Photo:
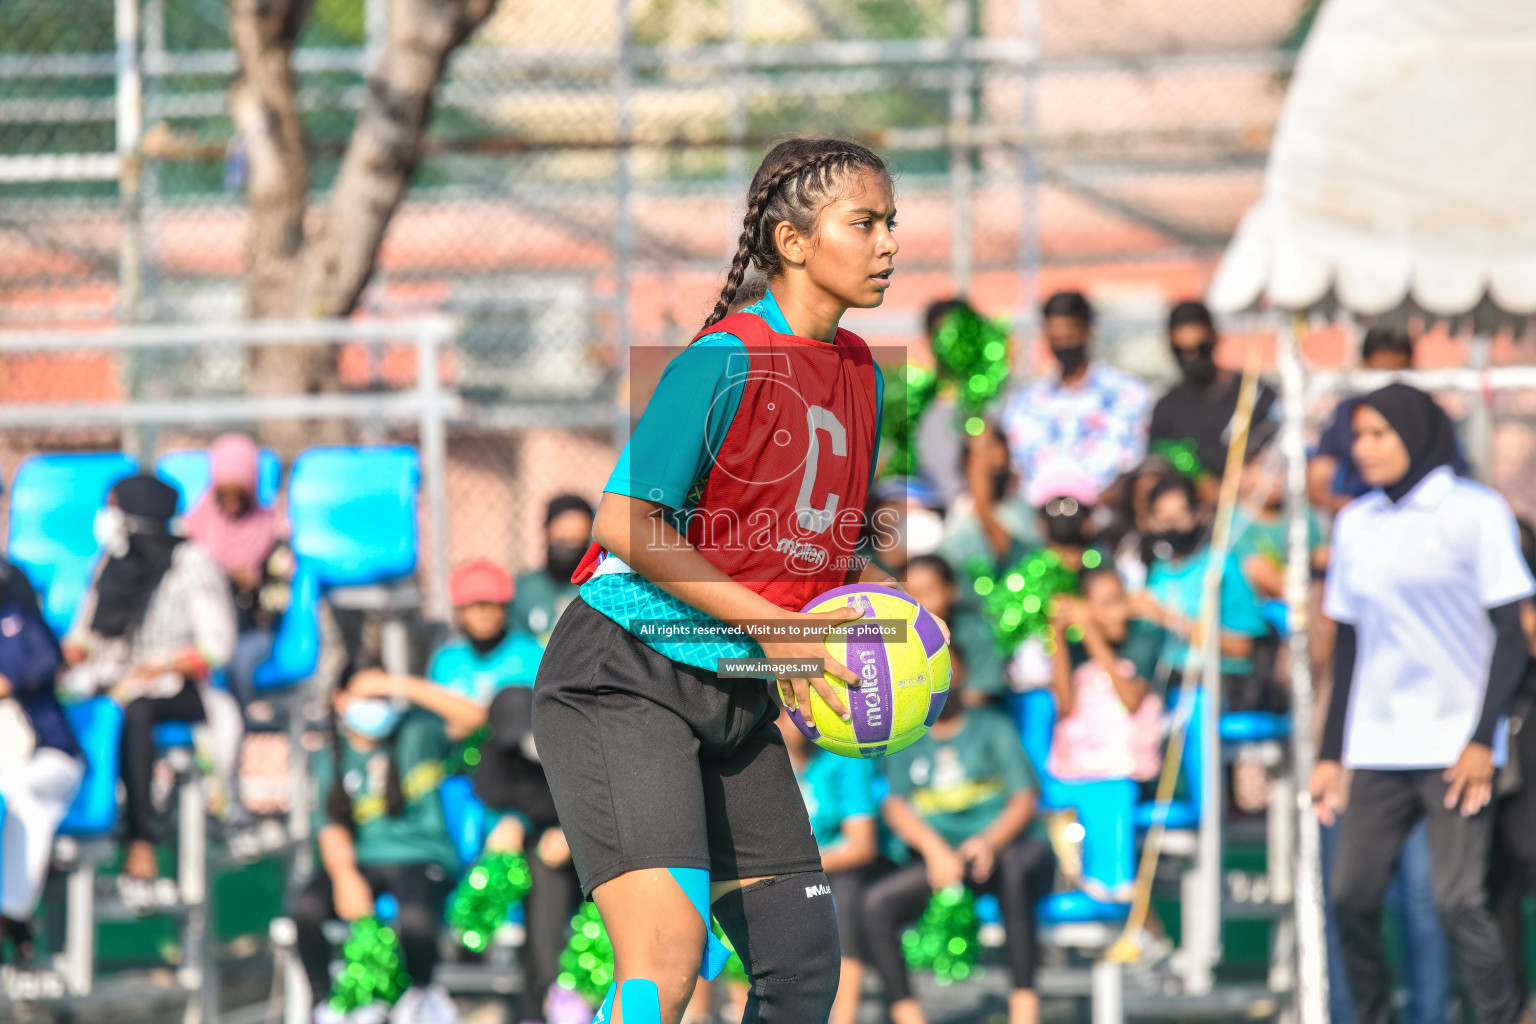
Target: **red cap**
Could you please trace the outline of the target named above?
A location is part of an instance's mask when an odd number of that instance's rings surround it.
[[[451,603],[455,608],[482,602],[505,604],[511,601],[514,595],[514,584],[509,574],[500,566],[486,559],[478,559],[458,566],[451,574],[448,583],[448,590]]]

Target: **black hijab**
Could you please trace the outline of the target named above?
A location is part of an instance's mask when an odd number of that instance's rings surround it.
[[[152,597],[170,566],[174,552],[181,539],[171,534],[169,527],[177,505],[177,490],[152,475],[140,474],[122,480],[112,488],[112,493],[125,519],[128,537],[126,554],[108,558],[96,582],[96,604],[91,629],[105,638],[122,636],[141,622]]]
[[[1399,502],[1429,473],[1442,466],[1458,467],[1462,465],[1453,424],[1449,417],[1430,395],[1407,384],[1392,383],[1359,399],[1360,403],[1380,413],[1404,444],[1410,458],[1409,468],[1403,477],[1382,489],[1393,503]]]

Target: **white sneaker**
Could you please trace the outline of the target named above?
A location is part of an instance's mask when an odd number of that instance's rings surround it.
[[[456,1007],[443,985],[433,984],[422,988],[413,987],[402,996],[390,1018],[390,1024],[459,1024],[460,1018]]]

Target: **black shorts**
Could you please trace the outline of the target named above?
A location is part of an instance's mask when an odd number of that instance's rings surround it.
[[[683,867],[706,869],[716,881],[821,871],[820,857],[787,752],[774,721],[778,710],[763,679],[721,680],[714,673],[676,662],[655,651],[578,597],[562,614],[549,641],[536,679],[533,717],[536,744],[584,893],[625,872],[644,868]]]

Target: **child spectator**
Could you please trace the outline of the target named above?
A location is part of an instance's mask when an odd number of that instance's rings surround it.
[[[211,556],[229,577],[237,618],[237,639],[225,673],[231,691],[243,706],[250,705],[254,696],[254,676],[258,667],[270,657],[276,628],[288,605],[293,558],[283,539],[284,527],[273,509],[260,505],[258,498],[259,448],[250,438],[240,434],[225,434],[209,446],[210,486],[182,521],[183,533]]]
[[[1048,769],[1054,777],[1071,780],[1129,778],[1144,782],[1155,778],[1161,767],[1161,745],[1165,730],[1157,664],[1166,639],[1162,629],[1133,618],[1123,583],[1111,568],[1086,569],[1080,578],[1081,598],[1058,597],[1054,687],[1057,716]],[[1079,642],[1064,639],[1080,630]]]
[[[554,1004],[571,1002],[572,994],[555,986],[559,954],[568,939],[569,923],[580,902],[580,890],[531,734],[531,692],[543,650],[531,634],[508,631],[508,610],[516,595],[513,580],[502,567],[483,559],[459,565],[449,577],[449,593],[461,634],[434,652],[425,680],[365,673],[352,680],[351,691],[362,696],[401,697],[444,718],[449,739],[462,739],[490,725],[478,748],[479,763],[474,773],[475,791],[487,808],[501,816],[486,840],[487,849],[502,852],[527,850],[532,886],[523,904],[528,937],[522,951],[525,999],[531,1019],[542,1019],[546,993]],[[560,1014],[551,1008],[550,1020]]]
[[[881,808],[887,825],[919,858],[870,887],[864,900],[869,957],[882,980],[894,1024],[921,1024],[927,1019],[910,986],[900,942],[901,927],[918,918],[933,892],[959,885],[998,895],[1004,919],[1005,948],[1012,980],[1008,1024],[1035,1024],[1039,1019],[1039,1001],[1035,986],[1038,947],[1034,905],[1052,889],[1055,859],[1042,822],[1035,816],[1038,782],[1012,723],[1001,710],[968,707],[964,698],[965,672],[963,656],[953,658],[950,696],[930,732],[914,744],[885,758],[881,766],[891,790]]]
[[[1093,510],[1099,491],[1094,480],[1066,466],[1058,465],[1042,471],[1028,486],[1028,501],[1036,510],[1037,521],[1045,540],[1043,550],[1053,555],[1068,569],[1078,573],[1089,561],[1097,565],[1098,554],[1089,559]],[[1023,639],[1007,669],[1013,687],[1026,690],[1052,685],[1055,673],[1053,660],[1042,637],[1033,636]]]
[[[541,647],[546,644],[558,618],[580,589],[571,582],[571,577],[590,545],[594,518],[593,508],[587,500],[577,495],[568,493],[556,496],[547,504],[544,523],[545,545],[545,565],[517,577],[515,598],[508,613],[511,631],[530,634],[537,639]]]
[[[997,425],[990,425],[979,434],[967,437],[962,452],[961,468],[968,490],[950,508],[946,533],[937,550],[962,577],[975,562],[983,562],[999,570],[1017,563],[1041,539],[1036,513],[1018,493],[1017,479],[1012,470],[1007,441]]]
[[[29,965],[34,951],[31,924],[50,866],[54,835],[79,789],[86,770],[80,750],[54,689],[63,660],[58,644],[44,621],[33,589],[23,571],[0,557],[0,698],[12,697],[35,741],[19,759],[8,756],[0,770],[0,793],[5,805],[3,829],[0,833],[0,945],[9,938],[18,964]],[[7,730],[0,734],[0,742],[9,747],[16,738]]]
[[[174,488],[150,474],[138,474],[118,482],[109,493],[107,505],[97,513],[96,537],[105,553],[62,649],[72,668],[65,687],[84,696],[107,691],[125,707],[120,756],[125,802],[126,853],[122,871],[131,878],[152,879],[159,873],[154,845],[151,785],[156,752],[154,727],[165,721],[208,722],[217,735],[213,752],[221,780],[231,779],[242,732],[239,710],[230,694],[207,687],[212,671],[227,662],[235,644],[236,620],[227,580],[218,565],[199,547],[171,533],[178,497]]]
[[[1198,518],[1196,486],[1183,475],[1169,475],[1151,489],[1148,523],[1154,557],[1145,590],[1132,597],[1133,614],[1163,627],[1169,633],[1163,657],[1171,666],[1169,690],[1178,687],[1199,638],[1196,633],[1201,608],[1205,574],[1211,555],[1205,524]],[[1230,551],[1221,575],[1218,615],[1220,666],[1227,710],[1279,710],[1279,701],[1272,687],[1254,684],[1251,658],[1255,639],[1270,631],[1256,598]]]
[[[1232,529],[1232,552],[1256,596],[1262,601],[1283,600],[1285,593],[1285,567],[1289,550],[1289,517],[1285,515],[1285,484],[1283,460],[1272,443],[1279,430],[1278,423],[1266,421],[1256,425],[1240,480],[1240,505],[1235,514]],[[1309,508],[1307,514],[1308,546],[1314,570],[1326,569],[1327,550],[1318,516]]]
[[[457,859],[438,794],[450,745],[441,717],[417,707],[353,691],[350,673],[344,673],[332,695],[329,743],[312,756],[311,771],[319,797],[313,823],[322,867],[293,901],[292,914],[298,929],[298,950],[315,1002],[314,1022],[328,1024],[344,1019],[329,1007],[331,947],[322,930],[325,922],[338,917],[348,922],[373,915],[376,896],[388,892],[400,907],[394,927],[399,936],[403,965],[412,982],[390,1017],[401,1024],[453,1024],[458,1018],[450,997],[431,979],[439,958],[439,938]]]
[[[959,591],[951,565],[938,555],[924,555],[912,559],[907,566],[905,589],[910,596],[949,627],[951,650],[960,649],[969,668],[965,699],[976,705],[986,704],[1000,697],[1007,689],[1003,656],[999,653],[992,627],[975,608],[969,608],[959,601]]]
[[[821,751],[795,726],[787,713],[781,713],[778,720],[821,853],[822,864],[837,906],[842,960],[838,992],[829,1024],[856,1024],[861,999],[865,949],[862,907],[870,867],[875,863],[879,850],[874,789],[875,768],[871,760],[841,757]]]

